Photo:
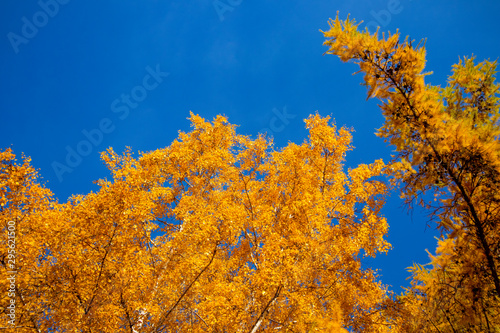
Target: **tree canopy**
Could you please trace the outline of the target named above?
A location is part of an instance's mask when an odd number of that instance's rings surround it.
[[[500,200],[499,87],[495,80],[496,62],[486,61],[476,64],[473,57],[461,60],[454,68],[445,89],[424,83],[425,47],[396,33],[387,35],[358,30],[355,20],[339,20],[338,15],[324,34],[329,53],[359,65],[370,98],[378,98],[385,122],[377,134],[395,147],[398,153],[387,165],[381,159],[349,169],[344,166],[346,154],[351,148],[351,129],[337,127],[330,118],[311,114],[305,121],[310,136],[302,143],[275,149],[272,139],[260,134],[256,139],[236,133],[236,126],[220,115],[210,122],[191,112],[192,131],[180,134],[169,147],[135,155],[128,149],[120,155],[111,148],[100,154],[112,177],[96,181],[100,189],[85,195],[75,195],[60,203],[42,183],[28,156],[18,161],[10,148],[0,152],[0,224],[3,235],[0,239],[0,287],[8,292],[0,295],[1,328],[15,332],[276,332],[500,332],[500,241],[499,218]],[[442,233],[429,264],[411,266],[412,286],[396,297],[381,283],[375,270],[362,266],[361,258],[387,252],[391,246],[385,238],[389,226],[381,211],[387,194],[398,191],[408,205],[423,205]]]
[[[401,40],[399,33],[379,36],[358,30],[355,20],[340,21],[338,17],[330,22],[331,29],[324,33],[329,54],[337,55],[343,61],[354,61],[364,74],[364,84],[368,89],[368,97],[378,98],[385,122],[378,134],[397,148],[398,154],[394,160],[410,161],[409,171],[397,174],[404,185],[402,195],[408,204],[417,203],[425,207],[442,232],[435,255],[431,255],[429,269],[417,264],[410,269],[413,273],[413,288],[401,299],[410,312],[403,320],[410,331],[443,332],[498,332],[500,328],[500,283],[499,278],[500,248],[500,194],[500,159],[499,86],[495,81],[496,62],[484,61],[475,65],[473,57],[461,59],[454,67],[445,88],[425,84],[425,46],[408,39]]]
[[[261,136],[255,140],[235,133],[235,127],[220,115],[211,123],[192,113],[193,131],[182,134],[167,148],[133,157],[130,150],[119,156],[111,149],[101,155],[112,174],[113,180],[99,180],[99,192],[74,196],[66,203],[56,203],[49,191],[36,182],[37,174],[29,165],[28,158],[18,165],[9,149],[1,154],[2,187],[1,220],[5,229],[8,221],[16,221],[17,249],[16,325],[19,332],[48,331],[114,332],[118,331],[163,332],[205,331],[228,332],[280,329],[294,331],[343,331],[347,328],[370,331],[382,320],[381,313],[372,311],[389,296],[372,270],[361,267],[360,258],[386,251],[391,247],[384,238],[388,225],[380,210],[389,186],[378,177],[387,172],[382,160],[347,171],[343,166],[345,154],[350,148],[351,134],[347,128],[337,129],[328,119],[316,115],[308,118],[309,139],[300,145],[291,143],[281,151],[274,151],[271,140]],[[3,318],[9,300],[2,294]],[[7,282],[4,264],[1,282],[5,290]]]

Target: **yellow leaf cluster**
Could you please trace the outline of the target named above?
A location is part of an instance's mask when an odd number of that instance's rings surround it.
[[[330,30],[324,33],[329,54],[335,54],[343,61],[352,61],[360,66],[360,72],[364,72],[364,83],[368,89],[368,97],[378,97],[385,122],[377,134],[390,142],[399,153],[393,162],[395,181],[403,182],[402,196],[410,207],[416,202],[426,208],[445,238],[439,241],[436,255],[431,257],[430,268],[413,266],[414,287],[392,307],[390,317],[398,318],[401,331],[422,332],[498,332],[500,328],[500,217],[500,113],[499,86],[495,81],[496,62],[485,61],[475,65],[473,57],[464,59],[454,66],[446,88],[427,86],[424,81],[425,47],[420,43],[416,45],[407,38],[402,42],[398,33],[379,38],[378,32],[358,31],[355,20],[339,20],[330,20]]]
[[[346,329],[369,332],[384,332],[384,317],[375,309],[389,297],[374,272],[361,266],[362,255],[373,256],[390,248],[386,240],[387,222],[380,212],[388,186],[378,176],[392,172],[380,160],[344,172],[345,153],[351,148],[351,135],[348,129],[337,129],[328,119],[315,114],[305,120],[310,137],[299,145],[291,143],[279,151],[273,149],[272,142],[262,135],[255,140],[238,134],[222,115],[209,122],[191,113],[192,132],[182,133],[169,147],[134,156],[129,148],[121,156],[110,149],[101,155],[113,178],[98,180],[99,191],[85,195],[74,195],[65,204],[54,201],[50,192],[37,183],[37,177],[26,159],[22,165],[14,164],[11,150],[1,152],[1,222],[4,229],[10,220],[16,221],[19,259],[15,298],[17,302],[17,332],[77,331],[90,332],[178,332],[219,331],[229,332],[288,331],[347,332]],[[6,318],[8,299],[3,294],[0,303],[2,320]],[[5,290],[7,269],[3,260],[0,284]],[[5,238],[2,238],[1,256],[5,258]]]

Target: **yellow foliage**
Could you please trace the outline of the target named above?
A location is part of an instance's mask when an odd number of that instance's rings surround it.
[[[182,134],[169,147],[142,154],[135,158],[129,148],[122,156],[110,149],[101,156],[113,176],[111,180],[98,180],[98,192],[71,197],[65,204],[56,202],[49,191],[37,183],[37,176],[26,158],[21,166],[14,163],[14,156],[10,150],[1,152],[1,224],[4,229],[9,221],[15,221],[17,228],[16,332],[80,331],[85,332],[189,332],[208,331],[233,332],[280,331],[311,332],[384,331],[384,319],[375,309],[389,297],[372,270],[362,268],[360,260],[364,254],[373,256],[390,248],[385,238],[388,226],[380,211],[388,186],[376,176],[392,173],[381,160],[345,172],[343,165],[346,151],[350,149],[351,135],[349,130],[329,124],[329,119],[314,115],[305,120],[310,137],[300,145],[291,144],[279,151],[274,150],[270,141],[262,135],[255,140],[235,133],[235,127],[220,115],[211,123],[191,113],[192,132]],[[8,299],[4,292],[0,301],[2,323],[6,321]],[[1,272],[0,284],[5,291],[7,270],[4,259]],[[5,237],[1,237],[0,255],[5,259]]]
[[[429,269],[418,264],[410,268],[414,278],[412,288],[388,307],[387,316],[392,318],[396,330],[402,332],[500,332],[500,283],[498,271],[500,267],[500,143],[499,85],[495,83],[496,62],[485,61],[476,65],[473,58],[465,58],[455,65],[446,88],[433,87],[424,83],[425,47],[420,43],[416,45],[407,38],[401,42],[399,32],[379,39],[378,32],[358,31],[356,22],[349,19],[342,21],[338,18],[330,21],[330,30],[324,33],[329,54],[335,54],[343,61],[352,61],[360,66],[360,72],[364,72],[364,84],[368,89],[368,97],[377,97],[386,122],[376,133],[395,146],[399,155],[393,160],[394,174],[404,185],[402,196],[410,206],[416,202],[426,208],[443,233],[443,239],[439,241],[436,255],[432,255]]]

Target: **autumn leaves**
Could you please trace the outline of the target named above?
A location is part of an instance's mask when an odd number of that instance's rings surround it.
[[[123,330],[150,332],[202,330],[237,331],[280,329],[342,331],[342,327],[373,328],[382,317],[366,313],[388,297],[372,271],[362,269],[360,261],[362,250],[369,255],[387,251],[390,246],[384,239],[388,224],[379,213],[388,185],[372,178],[385,172],[385,165],[380,161],[344,172],[343,163],[346,151],[350,149],[351,134],[344,128],[338,130],[326,119],[314,114],[305,121],[311,135],[302,145],[292,144],[280,151],[273,150],[271,141],[263,136],[254,140],[235,133],[235,127],[220,115],[210,123],[192,113],[193,131],[182,134],[167,148],[143,154],[137,159],[128,151],[121,156],[109,150],[101,156],[111,172],[113,180],[99,180],[100,191],[83,196],[74,196],[65,204],[54,202],[47,191],[36,184],[35,173],[19,174],[21,185],[16,188],[9,185],[15,175],[10,170],[17,170],[10,152],[3,152],[4,192],[12,193],[5,196],[1,218],[11,217],[17,207],[10,197],[15,194],[26,200],[29,190],[40,194],[44,200],[28,201],[23,206],[27,211],[18,223],[20,242],[29,248],[20,261],[17,297],[25,302],[20,308],[19,324],[26,331],[51,329],[113,332]]]
[[[19,164],[10,149],[0,152],[0,222],[5,232],[9,220],[16,223],[17,264],[16,299],[16,332],[74,331],[89,332],[255,332],[259,331],[332,332],[418,332],[495,331],[499,326],[499,203],[498,86],[494,81],[495,63],[485,62],[476,66],[470,58],[456,65],[448,87],[444,89],[424,85],[425,49],[407,40],[400,42],[398,33],[384,38],[358,31],[354,21],[334,19],[325,35],[330,53],[359,64],[370,96],[379,98],[386,121],[378,133],[397,147],[399,154],[388,166],[381,160],[345,171],[345,153],[352,148],[350,130],[336,127],[327,116],[311,115],[305,121],[310,136],[301,144],[292,143],[280,150],[274,150],[272,140],[262,135],[255,139],[235,133],[237,128],[220,115],[211,122],[191,113],[192,131],[180,135],[170,146],[134,157],[129,149],[120,155],[109,149],[101,155],[111,174],[111,179],[98,180],[99,192],[73,196],[65,203],[59,203],[40,182],[27,157]],[[396,183],[404,184],[402,194],[409,204],[415,200],[433,213],[443,234],[429,268],[417,264],[412,268],[413,288],[393,299],[372,270],[361,267],[362,255],[374,256],[391,248],[385,237],[389,225],[380,212],[386,195]],[[6,239],[2,237],[0,284],[7,291]],[[7,323],[9,297],[0,296],[1,318]],[[435,195],[436,202],[425,201],[429,192]]]
[[[408,204],[415,202],[426,208],[444,234],[428,269],[418,264],[411,268],[414,279],[412,288],[398,299],[394,326],[399,331],[424,332],[496,332],[500,326],[500,303],[499,256],[499,222],[500,145],[498,139],[500,135],[498,85],[495,81],[496,62],[485,61],[476,65],[473,58],[465,58],[456,65],[445,89],[424,84],[425,48],[421,45],[414,46],[410,40],[400,41],[398,33],[379,39],[378,35],[360,31],[353,20],[340,21],[338,17],[330,22],[331,29],[324,33],[327,38],[328,53],[338,55],[342,61],[353,60],[364,74],[369,97],[379,97],[386,122],[377,134],[397,147],[399,160],[408,165],[407,172],[398,173],[403,185],[403,196]],[[435,200],[429,200],[429,192]]]

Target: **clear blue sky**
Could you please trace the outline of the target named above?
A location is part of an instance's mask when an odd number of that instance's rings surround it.
[[[474,54],[479,59],[497,59],[500,53],[500,3],[496,1],[393,0],[327,1],[261,1],[257,0],[131,1],[121,0],[101,1],[53,0],[29,1],[3,0],[0,4],[0,75],[1,79],[0,102],[0,148],[11,147],[19,157],[22,151],[29,156],[59,200],[64,202],[70,194],[84,194],[96,189],[93,180],[110,176],[98,157],[100,152],[111,146],[120,152],[128,145],[135,151],[148,151],[167,146],[176,138],[178,130],[189,131],[188,116],[190,110],[210,120],[217,114],[227,114],[231,123],[240,125],[238,133],[254,135],[266,127],[274,137],[277,148],[290,141],[301,143],[307,134],[302,119],[317,111],[322,115],[333,115],[337,124],[354,128],[354,150],[347,155],[347,166],[370,162],[378,158],[388,159],[392,149],[373,134],[382,125],[383,119],[374,100],[367,101],[361,75],[351,75],[358,68],[351,64],[343,64],[336,56],[322,55],[326,50],[320,30],[328,30],[328,18],[334,18],[338,10],[343,19],[348,14],[372,28],[379,24],[382,31],[397,30],[415,40],[427,38],[428,70],[435,72],[426,81],[444,86],[452,65],[461,57]],[[428,261],[425,249],[435,249],[434,231],[426,225],[427,218],[419,209],[410,216],[405,212],[396,192],[383,210],[390,223],[389,240],[393,245],[393,251],[367,263],[381,270],[382,281],[399,293],[401,285],[408,285],[406,268],[414,262],[424,263]],[[87,155],[67,161],[68,149]]]

